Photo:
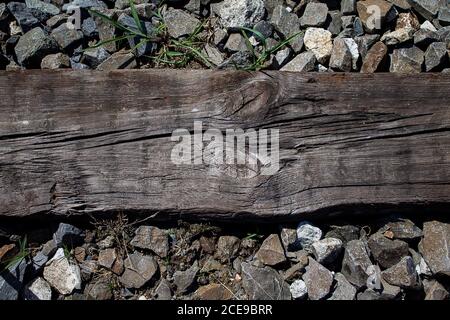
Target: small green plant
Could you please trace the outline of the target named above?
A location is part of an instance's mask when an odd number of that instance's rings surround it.
[[[10,259],[6,261],[6,265],[3,270],[3,271],[19,263],[28,256],[30,252],[29,253],[27,242],[27,237],[26,235],[23,239],[19,239],[18,241],[19,251],[17,255]]]
[[[167,27],[160,9],[152,14],[159,20],[159,24],[149,33],[140,19],[133,0],[129,0],[131,14],[134,22],[137,28],[131,28],[93,9],[89,10],[91,14],[96,16],[120,30],[121,34],[110,39],[102,41],[90,47],[90,49],[100,47],[112,42],[117,43],[127,40],[133,40],[133,43],[137,38],[137,44],[130,48],[133,52],[148,43],[156,43],[159,47],[155,54],[142,56],[154,61],[157,66],[161,66],[184,67],[192,61],[195,60],[211,68],[211,63],[201,52],[204,42],[200,39],[199,35],[203,28],[203,24],[199,24],[191,35],[185,38],[179,39],[174,39],[169,36],[167,32]]]
[[[63,249],[65,258],[69,260],[71,257],[71,251],[67,245],[63,244]]]
[[[251,71],[256,71],[262,69],[267,61],[269,60],[270,56],[276,52],[280,49],[289,44],[293,39],[302,34],[301,31],[296,33],[281,41],[272,47],[268,47],[266,39],[259,31],[245,27],[241,27],[241,32],[245,39],[247,46],[253,57],[253,62],[248,66],[244,68],[244,70]],[[255,50],[247,34],[247,32],[251,33],[258,39],[261,44],[261,49],[259,52]]]

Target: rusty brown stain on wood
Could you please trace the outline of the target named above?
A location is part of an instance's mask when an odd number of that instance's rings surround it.
[[[261,217],[309,216],[322,211],[330,212],[343,206],[374,205],[414,205],[450,202],[450,77],[444,75],[342,74],[207,71],[143,70],[110,72],[62,71],[0,72],[0,216],[23,216],[39,214],[66,215],[123,211],[149,213],[158,212],[168,216],[189,215],[212,218],[246,215]],[[193,130],[194,120],[201,120],[205,126],[222,130],[230,128],[280,129],[280,169],[274,176],[236,177],[211,171],[206,165],[190,166],[177,166],[170,161],[170,152],[175,143],[170,138],[174,129],[181,128]]]

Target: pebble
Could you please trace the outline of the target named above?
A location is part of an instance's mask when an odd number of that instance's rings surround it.
[[[19,292],[21,291],[23,285],[22,285],[27,265],[26,259],[22,259],[13,263],[6,269],[0,272],[0,300],[17,300],[19,296]]]
[[[73,246],[83,241],[84,234],[82,230],[72,225],[64,223],[60,223],[57,230],[53,235],[53,239],[56,245],[56,246],[60,246],[64,245]]]
[[[222,236],[218,238],[216,256],[222,263],[224,263],[234,259],[237,255],[240,247],[240,239],[234,236]]]
[[[377,71],[383,64],[386,59],[386,57],[388,50],[387,46],[381,41],[373,45],[369,50],[364,58],[361,70],[362,73],[373,73]]]
[[[326,21],[328,13],[328,8],[326,3],[309,2],[306,6],[304,13],[300,19],[300,23],[302,27],[320,27],[324,25]]]
[[[424,60],[425,58],[425,69],[427,72],[434,71],[438,71],[442,70],[444,65],[448,62],[448,56],[447,47],[446,43],[442,42],[432,42],[428,47],[425,53]]]
[[[233,295],[228,288],[220,284],[216,284],[212,283],[198,288],[194,294],[194,299],[203,300],[222,300],[224,301],[229,300],[233,298]]]

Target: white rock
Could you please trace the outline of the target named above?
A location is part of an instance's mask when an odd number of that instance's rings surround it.
[[[251,27],[258,22],[261,21],[265,13],[264,0],[225,0],[212,6],[212,10],[219,16],[224,27],[229,28]]]
[[[349,50],[352,56],[352,66],[353,70],[357,70],[358,69],[358,65],[359,53],[358,45],[353,38],[345,38],[343,39]]]
[[[48,283],[60,293],[64,295],[67,295],[72,293],[74,289],[81,289],[81,279],[80,270],[78,265],[72,263],[66,258],[64,254],[64,250],[60,248],[52,259],[48,261],[43,273],[44,279],[48,281]]]
[[[423,29],[432,31],[436,32],[438,30],[435,27],[430,21],[426,20],[420,27],[420,29]]]
[[[315,242],[320,240],[322,236],[322,231],[307,221],[303,221],[298,225],[297,230],[297,238],[299,243],[302,247],[303,248],[309,248]]]
[[[26,300],[51,300],[52,294],[51,288],[47,281],[46,282],[43,278],[39,277],[40,278],[37,278],[26,287],[24,294]]]
[[[326,263],[325,264],[333,262],[338,257],[341,252],[343,248],[343,244],[341,240],[336,238],[326,238],[315,242],[312,245],[312,250],[315,257],[318,262],[322,264]]]
[[[319,62],[323,64],[327,61],[331,54],[333,46],[332,41],[332,35],[330,31],[320,28],[310,27],[305,31],[304,41],[305,47],[309,50],[313,52]]]
[[[428,265],[424,259],[425,258],[421,258],[419,263],[420,264],[416,265],[416,272],[420,275],[422,274],[428,276],[432,276],[432,273]]]
[[[307,288],[305,282],[302,280],[295,280],[290,286],[290,291],[293,299],[303,299],[306,297],[307,293]]]

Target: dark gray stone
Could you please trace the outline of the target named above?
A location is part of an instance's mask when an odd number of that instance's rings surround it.
[[[341,12],[344,14],[352,14],[356,12],[356,0],[342,0],[341,3]]]
[[[352,55],[349,48],[343,38],[336,38],[334,41],[329,66],[334,70],[339,71],[350,72],[352,68]]]
[[[18,61],[20,65],[28,66],[39,65],[43,57],[58,50],[56,42],[42,29],[37,27],[24,34],[20,39],[15,47],[15,53]]]
[[[285,7],[280,5],[275,7],[272,15],[271,22],[275,28],[284,38],[288,38],[292,36],[300,31],[300,22],[298,16],[295,14],[287,11]],[[291,43],[291,45],[295,52],[299,52],[303,45],[303,41],[301,36],[297,36]]]
[[[342,22],[341,17],[342,19],[342,13],[339,11],[330,11],[329,13],[330,19],[329,26],[328,24],[327,30],[331,32],[333,36],[335,36],[339,34],[341,32],[342,28]]]
[[[167,29],[170,36],[177,38],[188,35],[192,34],[201,23],[198,19],[194,17],[190,14],[185,11],[177,9],[170,9],[165,12],[164,17],[165,24],[167,25]]]
[[[336,279],[336,284],[331,296],[328,300],[354,300],[357,291],[355,287],[349,282],[348,281],[342,273],[336,273],[334,277],[335,281]]]
[[[82,242],[83,240],[84,234],[82,230],[72,225],[64,223],[60,223],[57,230],[53,235],[53,239],[55,242],[57,246],[66,245],[72,246]]]
[[[233,260],[237,255],[239,251],[240,245],[240,239],[234,236],[222,236],[218,238],[216,254],[215,256],[223,263]]]
[[[40,20],[34,15],[34,11],[26,6],[24,3],[16,2],[10,2],[6,5],[8,9],[14,17],[18,24],[22,29],[25,34],[30,30],[40,25]]]
[[[153,226],[140,226],[135,232],[135,236],[130,243],[132,246],[143,249],[147,249],[151,250],[159,256],[163,258],[167,256],[170,248],[168,235],[165,231]]]
[[[262,262],[264,264],[270,266],[274,266],[282,263],[286,261],[286,258],[283,247],[278,234],[272,234],[265,239],[262,244],[260,248],[255,255],[255,258]]]
[[[55,29],[51,33],[51,35],[56,41],[62,50],[67,50],[73,49],[82,43],[83,37],[83,33],[79,30],[70,27],[64,23]]]
[[[56,15],[60,13],[60,9],[56,6],[50,3],[39,0],[25,0],[26,6],[31,9],[35,9],[51,15]]]
[[[81,28],[84,35],[85,36],[89,38],[94,37],[97,35],[98,35],[97,26],[93,18],[92,17],[88,17],[88,18],[83,20]]]
[[[280,234],[281,240],[286,251],[294,251],[298,249],[299,249],[299,245],[297,241],[297,234],[296,229],[292,228],[282,228]],[[281,65],[284,61],[284,58],[282,62],[282,63],[277,62]]]
[[[446,26],[450,25],[450,8],[448,7],[441,7],[438,14],[438,19],[441,25]]]
[[[343,249],[343,244],[340,239],[332,238],[325,238],[312,244],[312,251],[317,261],[321,264],[328,266],[334,263],[338,258],[340,256]]]
[[[155,299],[158,300],[171,300],[172,298],[172,291],[168,282],[166,279],[162,279],[156,288],[154,294]]]
[[[376,35],[366,35],[358,37],[355,38],[355,42],[356,42],[358,46],[358,50],[362,59],[364,59],[367,53],[374,43],[375,44],[380,38],[380,36],[375,34]]]
[[[414,35],[414,44],[419,47],[422,48],[427,48],[431,43],[439,41],[440,38],[437,32],[432,31],[427,29],[419,29]]]
[[[253,57],[252,53],[247,51],[240,51],[233,54],[221,64],[217,67],[220,69],[227,69],[244,68],[250,65],[251,65]]]
[[[0,300],[17,300],[20,292],[23,286],[23,281],[25,272],[27,265],[26,259],[22,259],[14,263],[7,269],[0,273]]]
[[[428,20],[432,20],[437,16],[440,6],[445,4],[445,0],[409,0],[411,6],[423,17]]]
[[[400,261],[402,257],[406,256],[409,252],[408,250],[409,248],[407,243],[403,241],[399,240],[393,240],[386,238],[382,233],[376,233],[371,235],[368,241],[369,248],[375,260],[384,268],[388,268],[394,265]]]
[[[326,4],[322,3],[312,2],[308,3],[302,16],[300,19],[300,23],[302,27],[320,27],[324,25],[327,18],[328,12],[328,8]]]
[[[443,69],[448,63],[448,58],[447,47],[446,43],[440,42],[431,43],[425,53],[425,69],[427,72],[432,71],[439,71]]]
[[[419,279],[417,273],[415,269],[414,263],[411,257],[407,256],[402,258],[398,263],[388,269],[383,271],[382,274],[383,279],[391,285],[400,287],[406,289],[417,289],[419,286]]]
[[[174,274],[174,283],[176,287],[179,294],[184,294],[190,291],[195,283],[196,281],[196,277],[199,270],[198,262],[196,261],[195,261],[192,266],[188,269],[184,271],[176,271]]]
[[[263,20],[255,24],[254,29],[255,30],[259,32],[265,38],[269,38],[273,33],[273,27],[271,23],[267,21]]]
[[[420,73],[422,70],[422,66],[424,59],[424,53],[418,47],[412,46],[414,47],[408,48],[395,49],[391,55],[391,59],[390,72],[407,73]]]
[[[243,262],[241,266],[242,270],[242,281],[243,287],[249,300],[291,300],[291,295],[289,285],[285,282],[277,271],[269,267],[262,268],[253,266],[249,263]]]
[[[354,285],[359,289],[366,285],[367,280],[368,276],[367,272],[367,268],[372,265],[369,255],[368,249],[363,241],[359,240],[352,240],[347,243],[345,248],[345,252],[342,264],[342,268],[341,273],[345,276],[348,281]]]

